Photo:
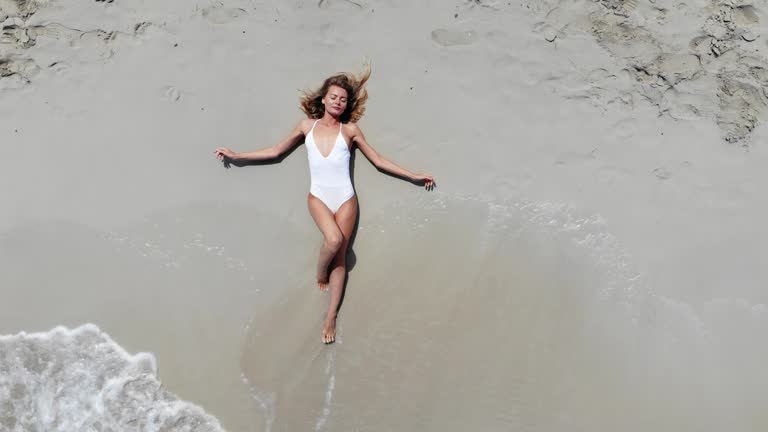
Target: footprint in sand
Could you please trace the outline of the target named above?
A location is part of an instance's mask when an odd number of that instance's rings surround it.
[[[669,54],[665,53],[658,57],[652,66],[656,69],[654,72],[665,80],[668,85],[673,86],[684,80],[689,80],[694,78],[702,72],[702,66],[698,56],[690,54]]]
[[[153,23],[144,21],[146,22],[141,22],[134,25],[134,36],[140,36],[144,35],[152,28],[153,24]]]
[[[360,10],[364,8],[364,5],[357,1],[349,0],[319,0],[318,5],[319,8],[324,9],[333,8],[337,7],[351,9]]]
[[[47,67],[51,70],[57,75],[60,76],[65,77],[69,75],[71,70],[71,66],[67,63],[62,61],[57,61],[52,63]]]
[[[9,18],[3,21],[1,14],[0,17],[0,44],[12,44],[22,48],[29,48],[35,44],[35,37],[34,32],[30,31],[26,26],[24,20],[18,17]],[[0,13],[2,13],[2,9],[0,9]]]
[[[39,68],[35,62],[32,59],[24,57],[11,55],[10,57],[0,58],[0,77],[7,77],[17,75],[27,81],[39,72]]]
[[[741,30],[741,34],[740,35],[742,39],[748,42],[753,42],[759,35],[759,29],[753,27],[759,23],[759,17],[754,7],[750,5],[746,5],[733,8],[732,16],[732,20],[735,24],[737,28]]]
[[[117,39],[121,32],[98,29],[85,31],[74,29],[58,23],[48,23],[44,25],[32,26],[27,31],[34,39],[45,38],[67,43],[71,47],[76,48],[81,58],[88,61],[104,60],[110,58],[114,53],[112,46]]]
[[[758,63],[759,64],[748,64],[748,74],[757,82],[761,84],[763,91],[764,95],[768,98],[768,93],[765,92],[768,91],[768,68]]]
[[[768,96],[768,65],[765,58],[754,53],[763,51],[764,45],[755,46],[760,38],[762,7],[755,2],[739,2],[732,0],[712,0],[707,2],[660,0],[550,0],[536,2],[523,0],[520,5],[536,14],[540,20],[531,30],[552,43],[566,35],[582,33],[591,35],[599,46],[618,61],[623,71],[615,77],[599,69],[589,74],[587,86],[569,83],[560,87],[563,98],[584,99],[605,110],[610,105],[631,108],[636,103],[649,103],[658,109],[660,114],[678,120],[713,119],[721,129],[723,141],[747,144],[749,136],[765,116]],[[706,8],[698,3],[709,3]]]
[[[173,102],[180,100],[181,94],[177,88],[173,86],[167,86],[162,89],[162,95],[163,99]]]
[[[662,181],[667,180],[672,176],[672,172],[671,172],[667,169],[663,167],[656,167],[652,172],[656,178]]]
[[[83,34],[83,32],[54,22],[41,25],[29,26],[27,32],[33,39],[46,38],[55,40],[68,42],[73,46]]]
[[[116,51],[114,45],[119,33],[112,31],[104,31],[100,30],[87,31],[82,33],[77,41],[72,44],[78,48],[80,60],[87,63],[104,62],[111,59],[115,55]]]
[[[439,45],[445,47],[463,45],[468,45],[474,43],[477,39],[477,33],[472,30],[468,30],[464,31],[447,29],[436,29],[431,32],[431,39]]]
[[[600,0],[603,6],[614,14],[618,16],[629,17],[632,13],[638,6],[638,0]]]
[[[212,6],[202,10],[202,16],[206,18],[210,22],[216,24],[224,24],[232,22],[246,13],[245,9],[238,8],[218,7]]]
[[[623,3],[622,1],[623,5],[624,12],[628,15],[635,11],[638,5],[638,0],[624,0]]]
[[[759,23],[759,17],[757,12],[755,8],[751,5],[744,5],[742,6],[738,6],[733,9],[732,18],[733,22],[738,26],[748,26],[753,25]]]
[[[37,11],[40,2],[25,0],[0,0],[0,18],[11,16],[29,16],[33,14]]]
[[[39,68],[33,60],[27,58],[17,57],[11,57],[9,58],[0,58],[0,90],[11,89],[19,89],[24,87],[30,83],[32,78],[39,72]]]
[[[619,121],[610,127],[609,132],[609,136],[612,138],[622,139],[626,139],[631,137],[635,135],[637,131],[636,124],[636,120],[632,118],[628,118]]]
[[[561,36],[561,32],[550,24],[543,22],[539,22],[534,25],[533,30],[534,34],[540,34],[546,41],[550,42],[554,42],[557,37]]]
[[[660,166],[654,169],[652,173],[658,180],[663,181],[667,180],[691,167],[692,163],[689,161],[685,160],[675,164],[677,166],[670,168],[667,166]]]

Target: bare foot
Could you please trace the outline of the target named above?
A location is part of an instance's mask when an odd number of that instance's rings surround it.
[[[320,267],[320,263],[317,263],[317,287],[320,288],[320,291],[328,291],[328,279],[330,278],[330,274],[328,271],[328,266],[324,267]]]
[[[327,291],[329,288],[329,274],[327,270],[328,269],[322,270],[318,269],[317,280],[317,284],[318,288],[322,291]]]
[[[332,317],[327,317],[325,321],[324,327],[322,331],[322,337],[321,339],[323,343],[328,344],[333,343],[335,340],[336,316]]]

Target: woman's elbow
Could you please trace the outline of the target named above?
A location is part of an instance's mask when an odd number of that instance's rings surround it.
[[[370,160],[376,169],[381,170],[385,168],[385,159],[379,156],[374,157]]]

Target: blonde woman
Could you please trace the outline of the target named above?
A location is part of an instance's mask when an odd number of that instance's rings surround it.
[[[370,76],[370,67],[359,75],[340,73],[327,78],[319,89],[304,93],[300,103],[301,110],[309,117],[301,120],[285,138],[273,146],[255,151],[243,153],[235,152],[227,148],[216,148],[215,155],[228,167],[230,162],[263,161],[277,158],[301,142],[306,143],[311,180],[311,185],[307,199],[309,212],[324,238],[320,251],[317,266],[317,286],[324,291],[330,290],[330,300],[321,336],[322,342],[327,344],[335,341],[336,318],[346,275],[346,257],[348,244],[357,217],[358,203],[351,180],[349,164],[351,153],[357,147],[377,169],[422,185],[429,191],[435,187],[434,177],[428,174],[417,174],[401,167],[378,154],[367,141],[357,122],[364,113],[367,93],[364,87]]]

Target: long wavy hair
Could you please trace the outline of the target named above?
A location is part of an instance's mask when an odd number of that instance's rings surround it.
[[[342,72],[329,77],[325,80],[320,88],[308,91],[302,91],[303,96],[300,99],[300,108],[308,117],[316,119],[323,117],[325,110],[322,100],[327,93],[330,87],[334,85],[343,88],[347,93],[347,105],[345,111],[341,114],[339,119],[342,123],[355,122],[359,121],[362,117],[365,111],[365,106],[368,96],[365,86],[371,74],[371,68],[368,62],[361,73],[357,74]]]

